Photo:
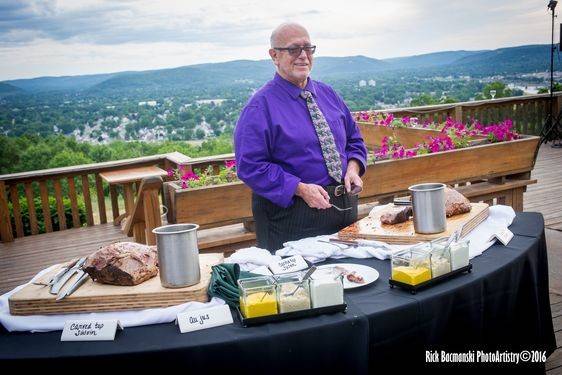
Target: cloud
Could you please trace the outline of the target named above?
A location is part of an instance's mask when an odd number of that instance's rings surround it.
[[[120,1],[98,0],[21,0],[0,2],[0,79],[45,75],[79,74],[134,69],[149,69],[207,62],[266,58],[270,31],[281,22],[296,21],[305,25],[318,48],[318,55],[345,56],[358,54],[381,58],[418,54],[443,50],[474,49],[490,49],[514,45],[549,42],[550,25],[545,1],[539,0],[474,0],[461,2],[446,0],[357,0],[345,2],[338,0],[286,0],[274,2],[255,0],[209,0],[140,0]]]

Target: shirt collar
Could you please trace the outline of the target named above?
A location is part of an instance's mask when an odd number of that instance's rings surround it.
[[[288,92],[290,96],[296,99],[300,96],[300,93],[304,90],[288,81],[282,77],[277,73],[275,73],[274,82],[275,82]],[[303,89],[311,92],[314,97],[317,97],[316,90],[316,85],[314,81],[308,76],[306,87]]]

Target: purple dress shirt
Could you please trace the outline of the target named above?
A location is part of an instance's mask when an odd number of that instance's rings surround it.
[[[291,206],[299,182],[317,184],[323,186],[340,183],[329,176],[318,138],[311,119],[305,100],[299,96],[302,89],[286,80],[276,73],[273,79],[267,83],[255,93],[243,109],[237,123],[234,135],[235,153],[238,177],[244,182],[257,194],[282,207]],[[331,128],[342,163],[342,177],[346,173],[348,161],[352,158],[357,160],[361,166],[361,176],[364,172],[366,164],[366,149],[359,130],[348,108],[340,97],[330,86],[309,78],[305,90],[310,91]]]

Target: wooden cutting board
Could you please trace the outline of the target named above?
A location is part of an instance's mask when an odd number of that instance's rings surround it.
[[[457,215],[447,218],[447,227],[446,231],[436,234],[419,234],[415,232],[414,227],[413,220],[411,219],[403,223],[392,225],[381,224],[380,219],[380,214],[373,216],[370,215],[347,227],[340,231],[338,236],[342,239],[361,239],[376,240],[394,244],[413,244],[426,241],[430,241],[442,237],[449,236],[457,230],[462,225],[464,225],[461,233],[461,237],[465,236],[488,217],[489,213],[489,205],[485,203],[472,203],[472,210],[468,213]]]
[[[56,295],[50,295],[48,286],[30,284],[10,297],[9,301],[10,313],[14,315],[61,314],[87,312],[96,312],[151,308],[172,306],[191,301],[208,302],[207,290],[211,274],[211,267],[223,262],[223,254],[200,254],[201,282],[189,287],[174,289],[161,287],[159,275],[135,286],[119,286],[103,284],[95,282],[90,279],[71,295],[60,301],[56,301]],[[51,272],[40,279],[47,280],[61,267],[57,267]]]

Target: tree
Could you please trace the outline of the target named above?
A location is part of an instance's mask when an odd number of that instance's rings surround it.
[[[553,92],[557,92],[562,91],[562,84],[558,82],[555,82],[553,85]],[[542,94],[549,93],[550,91],[550,87],[542,87],[538,89],[538,94]]]
[[[492,99],[492,95],[490,93],[491,90],[495,90],[494,98],[499,98],[513,96],[512,90],[506,86],[506,84],[500,81],[496,81],[486,85],[483,89],[482,92],[476,95],[476,100]]]
[[[64,150],[56,154],[50,161],[47,168],[52,168],[68,166],[76,165],[87,164],[93,163],[93,160],[88,157],[81,152],[77,152],[69,150]]]

